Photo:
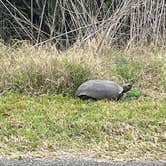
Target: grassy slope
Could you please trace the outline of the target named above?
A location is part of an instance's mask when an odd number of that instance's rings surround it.
[[[93,157],[107,157],[113,160],[146,159],[164,159],[166,152],[166,132],[166,68],[166,59],[165,48],[149,47],[120,50],[115,49],[107,50],[100,54],[95,53],[96,43],[91,42],[90,45],[82,49],[78,45],[65,52],[58,54],[54,48],[49,46],[42,46],[37,49],[25,43],[19,46],[8,47],[0,43],[0,156],[12,157],[27,156],[37,157],[46,156],[53,157],[67,151],[71,154],[82,154]],[[76,99],[59,96],[50,96],[56,94],[67,94],[71,97],[75,92],[76,88],[83,82],[89,79],[109,79],[119,82],[117,83],[129,82],[133,84],[133,89],[128,96],[129,101],[117,102],[100,101],[98,102],[84,102]],[[28,97],[31,96],[43,95],[43,97]],[[42,94],[51,94],[49,96]],[[133,100],[139,97],[141,97],[137,100]],[[27,95],[19,94],[20,92]]]
[[[113,160],[146,159],[164,159],[166,144],[165,145],[166,137],[166,104],[165,99],[158,99],[155,101],[151,99],[145,99],[141,98],[137,100],[118,102],[101,101],[95,102],[80,101],[76,99],[59,96],[48,96],[32,97],[25,95],[9,93],[0,97],[0,156],[10,157],[10,158],[22,156],[27,157],[25,156],[38,157],[36,156],[54,157],[64,151],[74,154],[85,154],[92,157],[107,157]]]

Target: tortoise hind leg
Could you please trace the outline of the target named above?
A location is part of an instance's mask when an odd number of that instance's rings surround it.
[[[89,96],[83,95],[78,96],[80,99],[85,100],[91,100],[96,101],[96,98],[94,98]]]

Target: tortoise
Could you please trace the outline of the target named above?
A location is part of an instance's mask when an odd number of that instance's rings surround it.
[[[132,87],[132,85],[128,83],[124,84],[121,86],[115,82],[114,81],[106,80],[89,80],[80,85],[77,90],[75,95],[81,99],[86,100],[90,99],[95,100],[107,99],[112,100],[118,100],[122,98],[126,92],[128,92]]]

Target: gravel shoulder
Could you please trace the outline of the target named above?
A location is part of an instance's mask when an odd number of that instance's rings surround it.
[[[14,160],[9,160],[1,159],[0,162],[0,166],[166,166],[166,161],[148,161],[136,162],[132,161],[128,162],[101,162],[93,160],[89,160],[73,158],[68,159],[62,158],[58,158],[60,159],[53,159],[55,160],[49,159],[32,159]]]

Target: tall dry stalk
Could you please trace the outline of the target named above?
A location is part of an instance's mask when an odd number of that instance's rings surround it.
[[[23,1],[15,0],[11,2],[8,0],[0,0],[0,6],[1,10],[0,12],[1,30],[0,32],[2,37],[5,36],[6,38],[11,35],[16,38],[30,40],[37,45],[51,41],[56,44],[57,47],[62,48],[68,48],[75,42],[78,40],[82,43],[86,42],[86,40],[100,36],[98,43],[97,51],[103,50],[104,46],[108,47],[113,44],[117,44],[119,45],[128,43],[130,45],[139,45],[149,43],[164,45],[166,44],[166,0],[109,0],[74,0],[33,0],[29,1],[21,0]]]

